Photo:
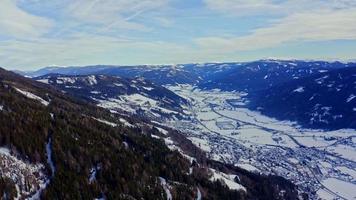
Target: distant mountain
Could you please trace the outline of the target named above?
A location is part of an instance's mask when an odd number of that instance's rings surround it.
[[[115,77],[117,76],[97,75],[68,75],[50,74],[39,77],[33,78],[37,81],[52,85],[59,89],[79,98],[97,104],[102,107],[111,109],[112,110],[129,112],[139,114],[153,118],[170,118],[175,117],[179,118],[183,117],[183,110],[182,106],[187,106],[188,101],[169,90],[161,86],[155,84],[142,78],[132,78],[134,79]]]
[[[17,71],[15,72],[25,76],[32,77],[36,77],[51,74],[74,75],[98,75],[117,76],[129,78],[137,78],[141,77],[151,81],[159,85],[174,84],[196,84],[212,77],[215,73],[220,72],[235,66],[239,63],[207,63],[205,64],[193,64],[171,65],[150,65],[128,66],[115,66],[99,65],[95,66],[73,67],[49,67],[43,68],[39,70],[31,72],[21,72]]]
[[[167,65],[163,66],[146,66],[124,67],[117,67],[104,69],[97,72],[99,74],[118,76],[133,78],[138,77],[142,77],[155,83],[159,85],[174,84],[193,84],[197,83],[200,79],[198,75],[185,70],[183,65],[172,65],[170,66]]]
[[[316,128],[332,129],[351,128],[356,129],[356,67],[349,67],[345,68],[339,68],[318,73],[314,73],[310,76],[306,76],[290,81],[284,82],[261,91],[256,94],[251,96],[252,100],[250,104],[251,108],[260,110],[262,113],[279,119],[296,121],[304,126]]]
[[[202,155],[194,159],[188,155],[197,155],[199,149],[177,132],[167,128],[159,128],[147,121],[117,114],[74,98],[66,94],[52,86],[28,79],[4,70],[0,68],[0,176],[0,193],[8,199],[163,199],[195,199],[200,196],[205,199],[297,199],[297,192],[294,185],[282,178],[274,176],[265,176],[251,173],[236,167],[209,160]],[[89,85],[100,82],[98,76],[95,83],[94,78],[77,77],[77,81],[87,80]],[[182,151],[183,145],[185,149],[192,148],[194,153]],[[57,76],[55,80],[66,81]],[[212,177],[223,177],[216,179]]]
[[[115,66],[99,65],[94,65],[96,66],[91,66],[79,67],[71,66],[67,67],[53,66],[45,67],[35,71],[13,71],[21,75],[31,77],[35,77],[42,76],[48,74],[61,74],[78,75],[91,74],[101,70],[113,67]]]
[[[150,65],[128,66],[118,66],[102,65],[78,67],[48,67],[32,72],[21,72],[20,74],[32,77],[42,76],[48,74],[79,75],[100,75],[117,76],[129,78],[135,78],[142,77],[158,85],[175,84],[198,84],[202,88],[220,88],[226,90],[257,90],[266,88],[288,80],[300,78],[314,74],[324,72],[331,69],[341,68],[351,66],[356,66],[356,63],[349,63],[318,61],[286,60],[258,60],[260,61],[246,62],[212,63],[168,65]]]
[[[78,75],[91,75],[95,74],[99,75],[117,76],[129,78],[135,78],[142,77],[160,85],[169,84],[177,84],[188,83],[192,84],[196,83],[199,79],[198,74],[193,74],[185,70],[183,66],[168,65],[150,66],[146,65],[134,66],[112,66],[99,65],[95,66],[75,67],[48,67],[32,72],[23,72],[19,74],[31,77],[35,77],[42,76],[48,74]]]
[[[212,89],[217,88],[229,91],[235,90],[240,91],[253,92],[266,89],[280,84],[285,82],[310,76],[316,74],[321,74],[334,69],[356,66],[356,63],[327,62],[323,61],[310,61],[288,60],[261,60],[252,62],[233,64],[229,64],[235,66],[217,73],[212,77],[199,85],[202,89]]]

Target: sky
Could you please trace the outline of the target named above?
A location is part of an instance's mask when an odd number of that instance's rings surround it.
[[[0,0],[0,66],[9,69],[32,70],[47,66],[75,66],[100,64],[117,65],[162,64],[171,64],[199,62],[247,61],[268,58],[295,59],[340,60],[356,59],[356,0],[167,0]]]

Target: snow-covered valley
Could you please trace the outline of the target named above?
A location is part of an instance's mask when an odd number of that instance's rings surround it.
[[[179,95],[190,100],[191,106],[185,113],[191,113],[191,120],[172,120],[167,122],[168,126],[176,128],[186,133],[188,138],[201,149],[207,152],[210,158],[232,164],[258,173],[279,175],[292,181],[298,186],[300,191],[308,192],[310,199],[320,198],[325,199],[351,199],[356,198],[356,149],[356,139],[355,130],[345,129],[334,131],[325,131],[300,128],[296,123],[285,121],[278,121],[246,108],[247,101],[244,97],[248,94],[241,92],[228,92],[217,90],[201,90],[191,85],[166,86]],[[348,190],[339,190],[347,186]]]

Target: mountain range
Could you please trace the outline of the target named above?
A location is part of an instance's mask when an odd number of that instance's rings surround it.
[[[95,75],[118,76],[122,78],[141,79],[148,81],[157,86],[184,84],[195,85],[204,90],[215,89],[219,89],[223,91],[242,91],[248,93],[247,99],[249,103],[247,106],[251,109],[261,112],[268,116],[283,120],[294,121],[307,128],[316,128],[332,130],[336,130],[342,128],[355,128],[356,106],[352,97],[356,94],[355,75],[354,71],[356,63],[350,62],[346,63],[338,62],[291,60],[260,60],[251,62],[191,64],[152,66],[98,66],[76,67],[54,67],[46,68],[33,72],[23,74],[29,76],[34,76],[55,73],[69,75]],[[328,77],[324,82],[317,81],[323,77]],[[310,99],[312,96],[317,97],[307,101],[301,101],[301,99]],[[298,88],[300,88],[300,92],[292,92]],[[327,102],[321,102],[327,99],[333,99]],[[182,104],[186,104],[183,99]],[[174,105],[179,105],[175,101]]]

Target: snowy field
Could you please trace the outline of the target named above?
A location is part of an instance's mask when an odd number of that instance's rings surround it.
[[[99,99],[92,99],[98,102],[98,106],[101,107],[112,110],[116,109],[121,110],[132,113],[137,113],[138,110],[143,111],[147,113],[153,117],[160,118],[161,114],[174,115],[179,115],[179,113],[173,110],[170,110],[163,107],[160,102],[154,99],[145,96],[140,94],[134,94],[130,95],[121,95],[120,97],[114,98],[110,98],[105,100]]]

